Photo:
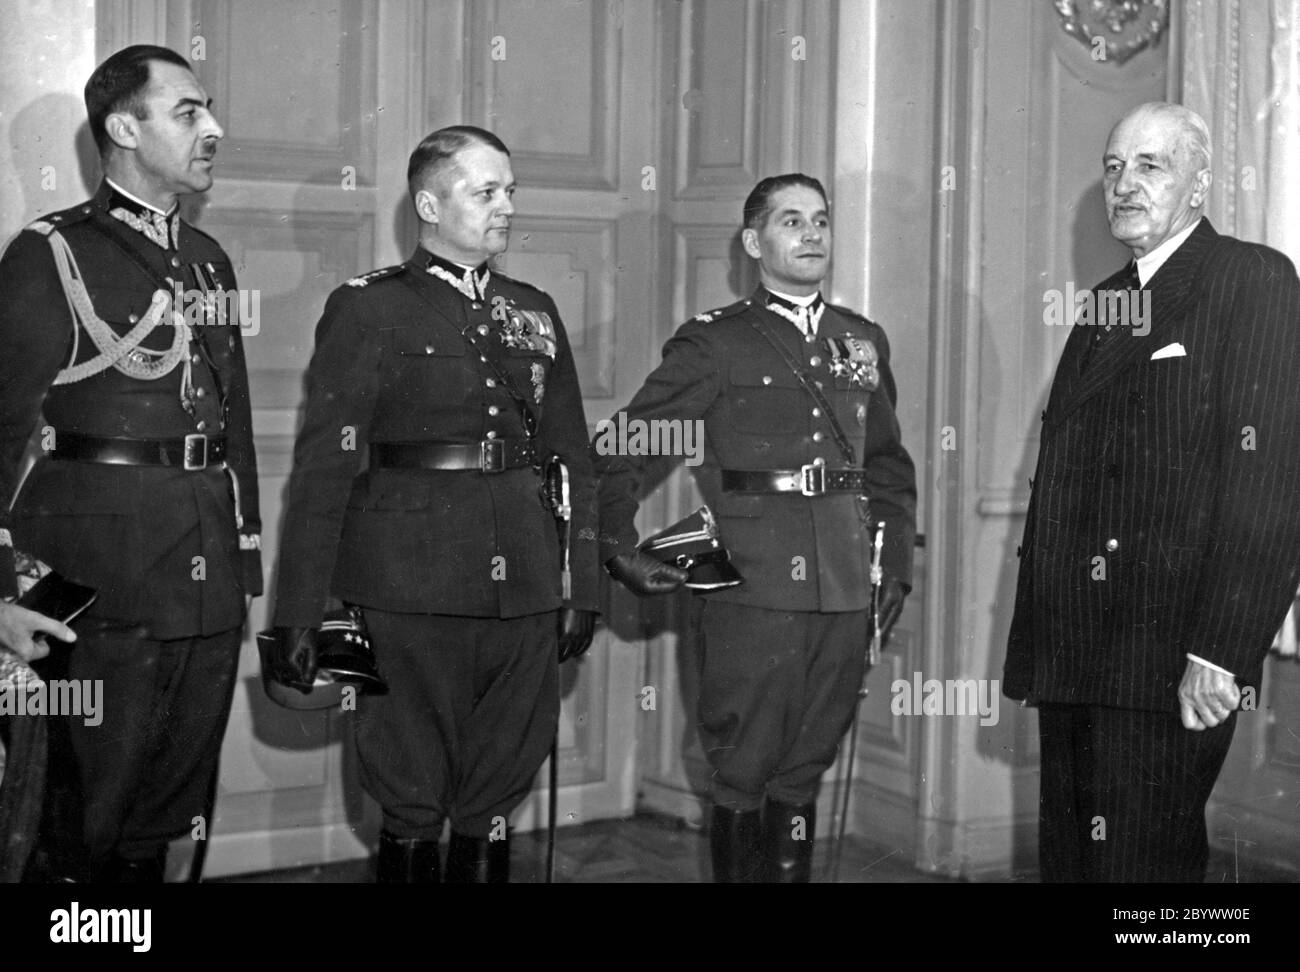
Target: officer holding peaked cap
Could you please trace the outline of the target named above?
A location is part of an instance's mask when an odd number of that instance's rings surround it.
[[[712,854],[716,881],[808,881],[810,877],[818,785],[853,717],[869,642],[873,525],[885,522],[880,609],[882,634],[892,625],[910,588],[916,495],[914,466],[900,439],[888,345],[883,329],[850,310],[824,302],[819,292],[832,253],[828,205],[821,183],[803,174],[764,178],[745,201],[742,241],[748,255],[758,260],[762,285],[747,299],[689,320],[666,345],[663,360],[626,409],[628,420],[703,420],[704,460],[694,473],[742,583],[704,592],[698,637],[702,652],[698,727],[713,774]],[[654,542],[638,548],[633,519],[647,458],[627,455],[597,455],[602,558],[611,574],[639,594],[665,593],[691,581]]]
[[[730,562],[730,554],[720,541],[716,520],[706,505],[684,519],[645,540],[637,550],[679,571],[685,572],[685,586],[695,591],[719,590],[743,584],[743,578]],[[675,588],[680,582],[675,573],[663,572],[662,576]]]
[[[492,132],[457,125],[431,133],[413,150],[407,184],[419,223],[419,243],[409,261],[351,279],[329,296],[308,373],[306,411],[290,477],[269,667],[292,682],[311,685],[315,674],[307,629],[319,626],[331,595],[359,607],[387,693],[359,692],[354,724],[362,785],[384,808],[377,870],[380,882],[502,882],[509,874],[508,817],[526,796],[552,745],[559,713],[559,662],[584,651],[592,641],[599,579],[595,534],[594,483],[576,367],[556,305],[542,290],[507,276],[489,262],[508,246],[515,182],[507,148]],[[568,468],[569,513],[563,550],[542,470],[553,456]],[[448,821],[451,834],[444,875],[440,868],[439,836]]]

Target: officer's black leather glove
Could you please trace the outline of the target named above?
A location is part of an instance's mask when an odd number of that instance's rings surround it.
[[[609,559],[605,565],[610,574],[635,593],[642,596],[671,593],[681,587],[689,577],[687,571],[662,562],[640,551],[627,554],[619,554]]]
[[[593,640],[596,617],[596,612],[574,608],[564,607],[559,610],[558,625],[559,630],[558,657],[561,663],[570,658],[579,657],[588,649]]]
[[[885,574],[882,580],[879,597],[879,615],[882,647],[887,641],[893,626],[897,621],[903,608],[907,590],[902,583],[889,574]]]
[[[317,662],[314,630],[309,627],[272,627],[269,632],[275,640],[268,650],[263,652],[263,664],[268,666],[272,678],[282,684],[297,688],[305,693],[312,688],[317,672]]]

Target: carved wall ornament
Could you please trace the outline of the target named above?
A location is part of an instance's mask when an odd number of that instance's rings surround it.
[[[1122,64],[1144,49],[1156,45],[1168,26],[1168,0],[1054,0],[1063,30],[1093,50],[1094,59],[1110,61]]]

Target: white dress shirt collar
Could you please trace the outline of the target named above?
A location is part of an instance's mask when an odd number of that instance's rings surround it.
[[[1145,287],[1148,282],[1168,259],[1182,244],[1201,222],[1202,217],[1145,255],[1137,259],[1137,270],[1141,286]]]

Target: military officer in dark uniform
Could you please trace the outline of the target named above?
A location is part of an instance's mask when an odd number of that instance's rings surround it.
[[[116,53],[95,70],[84,92],[106,180],[88,203],[38,219],[17,236],[0,263],[0,511],[16,492],[25,444],[35,431],[44,451],[22,485],[11,513],[0,513],[0,584],[13,583],[12,550],[29,552],[68,578],[99,590],[97,602],[74,623],[76,647],[50,655],[47,675],[102,683],[103,711],[101,723],[74,716],[51,726],[51,779],[47,820],[67,821],[68,801],[79,795],[81,826],[55,827],[42,876],[131,881],[161,881],[167,844],[207,814],[232,695],[248,597],[261,592],[257,480],[246,375],[231,262],[217,242],[179,218],[178,195],[207,190],[221,128],[210,113],[208,98],[182,57],[164,48],[137,45]],[[82,830],[84,854],[72,852],[76,829]],[[58,755],[61,733],[71,752]]]
[[[714,773],[711,841],[715,880],[805,882],[810,876],[818,785],[853,717],[870,634],[872,525],[884,520],[881,632],[896,620],[911,579],[916,490],[913,464],[901,443],[887,341],[881,327],[842,307],[826,304],[818,292],[832,253],[826,194],[817,179],[794,173],[763,179],[744,203],[743,246],[759,263],[761,285],[751,297],[686,322],[665,346],[663,360],[627,407],[627,420],[703,420],[704,455],[695,477],[745,584],[704,595],[699,632],[702,660],[698,725]],[[647,461],[644,457],[611,454],[598,456],[601,556],[613,575],[639,594],[662,593],[682,582],[683,573],[635,550],[637,494]]]
[[[429,134],[411,154],[407,180],[420,225],[419,244],[408,262],[352,279],[329,296],[308,373],[306,415],[295,448],[274,618],[283,652],[274,672],[283,682],[310,684],[314,663],[303,631],[319,624],[331,596],[361,607],[388,694],[361,696],[354,722],[363,786],[384,808],[377,874],[381,882],[439,881],[438,840],[445,820],[451,821],[446,880],[498,882],[509,876],[508,816],[525,797],[550,748],[559,712],[558,661],[586,649],[592,637],[597,596],[594,490],[580,390],[567,336],[554,302],[541,290],[501,274],[488,263],[508,246],[515,184],[507,148],[490,131],[457,125]],[[568,465],[572,511],[567,577],[556,522],[543,494],[542,465],[553,455]]]

